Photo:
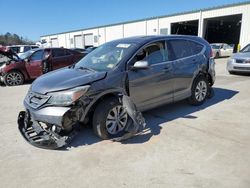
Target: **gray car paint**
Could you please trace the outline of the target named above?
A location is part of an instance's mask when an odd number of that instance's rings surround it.
[[[151,66],[149,70],[139,70],[135,71],[129,69],[129,59],[137,52],[135,51],[122,61],[119,65],[109,72],[94,72],[82,70],[77,70],[73,68],[66,68],[51,72],[39,78],[32,84],[31,88],[32,92],[43,94],[56,91],[65,90],[79,86],[90,84],[91,86],[85,97],[89,97],[90,99],[89,103],[86,107],[80,121],[83,121],[85,116],[98,99],[110,93],[118,93],[122,90],[125,90],[133,100],[138,107],[139,110],[146,110],[168,103],[189,97],[191,94],[190,88],[195,77],[201,72],[208,73],[208,61],[210,53],[209,48],[211,47],[207,42],[200,38],[192,36],[148,36],[146,37],[135,37],[118,40],[122,42],[132,42],[137,43],[138,50],[145,45],[152,42],[163,40],[178,39],[193,40],[206,46],[206,50],[196,56],[180,60],[164,62]],[[30,109],[31,115],[37,113],[35,109]],[[190,63],[194,58],[196,62]],[[164,68],[168,66],[168,70]],[[153,88],[155,92],[151,92]],[[211,75],[212,78],[215,75]],[[53,120],[54,122],[59,120]]]

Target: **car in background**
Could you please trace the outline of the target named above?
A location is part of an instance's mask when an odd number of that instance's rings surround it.
[[[79,61],[83,56],[81,53],[69,49],[61,48],[37,48],[28,51],[18,57],[12,50],[6,50],[0,49],[0,54],[6,56],[6,60],[0,69],[0,79],[5,85],[9,86],[20,85],[29,80],[33,80],[40,76],[40,75],[44,74],[43,67],[45,62],[49,65],[48,70],[49,71],[55,70],[63,67],[71,65]]]
[[[20,55],[32,49],[40,48],[36,45],[11,45],[13,46],[8,46],[10,49],[18,55]]]
[[[89,47],[85,49],[83,48],[71,48],[71,50],[74,50],[79,52],[85,55],[83,56],[85,56],[89,53],[96,49],[98,47]]]
[[[225,43],[213,43],[211,44],[210,44],[212,48],[213,53],[215,58],[230,56],[233,54],[234,47],[231,45],[229,45]]]
[[[233,54],[230,58],[227,63],[227,69],[230,74],[233,74],[239,72],[244,73],[250,73],[250,44],[249,44],[246,46],[238,53]]]
[[[54,147],[55,142],[66,137],[64,135],[70,135],[72,130],[81,123],[91,120],[94,132],[98,136],[103,139],[113,138],[122,134],[126,131],[127,124],[131,123],[127,111],[123,106],[120,99],[121,95],[128,95],[139,110],[144,111],[169,103],[176,102],[187,98],[191,105],[201,105],[211,96],[212,86],[215,80],[214,60],[212,56],[212,50],[208,42],[201,38],[194,36],[183,36],[179,35],[167,36],[146,36],[125,38],[106,43],[96,49],[83,58],[77,63],[72,66],[55,71],[44,75],[35,80],[31,86],[24,101],[25,111],[21,112],[18,119],[19,129],[24,137],[32,144],[42,147]]]
[[[20,55],[32,49],[35,49],[40,47],[37,45],[12,45],[10,46],[6,46],[9,48],[14,51],[17,55]]]

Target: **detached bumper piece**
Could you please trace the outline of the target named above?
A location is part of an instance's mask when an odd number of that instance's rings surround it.
[[[56,149],[61,148],[67,145],[74,137],[77,133],[77,131],[76,130],[72,130],[68,135],[64,135],[62,136],[54,132],[49,130],[45,130],[40,124],[39,122],[35,121],[34,122],[30,121],[29,113],[25,112],[26,111],[22,111],[19,113],[18,120],[18,128],[25,140],[34,146],[45,149]]]

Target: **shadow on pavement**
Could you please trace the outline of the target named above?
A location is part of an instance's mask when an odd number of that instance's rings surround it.
[[[161,128],[161,124],[169,122],[176,119],[181,118],[195,119],[198,117],[191,115],[198,111],[203,110],[209,107],[222,102],[225,100],[229,100],[239,92],[237,91],[220,88],[214,88],[215,95],[212,99],[208,99],[203,105],[199,106],[192,106],[188,104],[185,100],[176,103],[170,104],[157,108],[151,110],[143,113],[145,119],[147,124],[143,134],[140,134],[126,141],[121,142],[124,144],[135,144],[140,143],[147,142],[152,136],[160,134]],[[75,147],[94,144],[102,140],[95,136],[91,129],[85,127],[76,137],[68,147]],[[164,126],[166,125],[168,124],[164,124]]]

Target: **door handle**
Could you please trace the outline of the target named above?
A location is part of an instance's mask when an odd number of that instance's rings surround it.
[[[164,66],[164,71],[167,72],[168,72],[172,69],[171,68],[170,66],[166,66],[165,68]]]

